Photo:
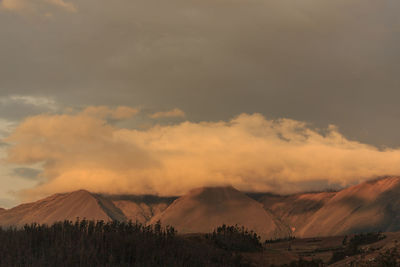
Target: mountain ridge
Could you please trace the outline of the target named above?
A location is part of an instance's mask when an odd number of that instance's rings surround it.
[[[35,202],[22,204],[10,209],[0,209],[0,226],[22,226],[33,222],[50,224],[56,221],[81,219],[135,221],[145,224],[155,223],[159,220],[164,224],[169,224],[175,227],[180,233],[203,232],[211,231],[221,224],[235,224],[242,225],[257,232],[265,238],[277,238],[293,235],[299,237],[330,236],[369,231],[400,231],[400,177],[386,177],[361,183],[336,192],[325,192],[299,193],[291,195],[275,195],[271,193],[243,193],[232,187],[207,187],[197,188],[180,197],[137,196],[131,195],[106,195],[80,190],[72,192],[55,194]]]

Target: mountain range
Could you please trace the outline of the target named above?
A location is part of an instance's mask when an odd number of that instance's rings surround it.
[[[82,219],[101,220],[137,221],[144,224],[153,224],[160,220],[163,225],[172,225],[181,233],[209,232],[222,224],[233,225],[237,224],[255,231],[263,238],[281,238],[289,236],[304,237],[327,236],[341,235],[358,232],[381,231],[400,231],[400,177],[389,177],[366,182],[346,188],[337,192],[328,192],[306,193],[282,196],[269,193],[247,193],[241,192],[232,187],[206,187],[194,189],[180,197],[137,196],[133,195],[111,195],[97,194],[82,190],[68,193],[56,194],[35,202],[23,204],[10,209],[0,209],[0,225],[4,227],[13,226],[19,227],[32,222],[50,224],[57,221]]]

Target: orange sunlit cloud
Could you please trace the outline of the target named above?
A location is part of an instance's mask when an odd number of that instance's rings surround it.
[[[375,147],[346,139],[333,125],[321,133],[308,127],[306,123],[288,119],[270,120],[259,114],[242,114],[229,121],[207,122],[194,123],[189,121],[167,126],[157,125],[145,130],[128,129],[109,124],[102,114],[123,118],[128,114],[133,115],[133,110],[119,108],[115,114],[107,108],[92,107],[76,114],[53,115],[49,114],[30,117],[21,123],[6,141],[11,144],[8,151],[7,162],[23,165],[43,163],[43,175],[45,182],[23,193],[30,198],[36,198],[53,193],[84,189],[96,192],[109,193],[122,193],[174,195],[182,194],[195,187],[221,185],[232,185],[242,190],[271,191],[278,193],[287,193],[302,190],[319,189],[330,184],[343,186],[382,175],[400,175],[400,150],[379,150]]]

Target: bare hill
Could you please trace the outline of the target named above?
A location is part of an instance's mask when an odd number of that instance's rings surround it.
[[[308,193],[285,196],[266,194],[256,199],[263,204],[265,209],[273,214],[285,224],[292,229],[296,237],[334,236],[360,232],[379,231],[400,231],[400,177],[389,177],[366,182],[353,186],[349,187],[337,192]]]
[[[97,220],[108,220],[112,219],[121,220],[125,220],[125,217],[121,211],[113,205],[111,201],[90,193],[84,190],[62,194],[56,194],[41,200],[31,203],[23,204],[0,213],[0,225],[5,226],[21,226],[28,223],[29,224],[34,222],[50,224],[56,221],[71,220],[76,220],[76,217]]]
[[[290,230],[285,226],[269,212],[263,209],[262,204],[250,198],[243,193],[231,187],[207,187],[192,190],[187,194],[174,201],[165,211],[153,217],[149,223],[154,223],[160,220],[162,224],[175,226],[180,233],[210,232],[222,224],[233,225],[237,224],[248,228],[254,230],[264,238],[272,238],[286,236],[290,235]]]
[[[321,236],[338,235],[357,232],[378,231],[396,231],[400,230],[400,178],[392,177],[363,183],[343,190],[337,193],[309,218],[303,228],[299,230],[299,236]]]

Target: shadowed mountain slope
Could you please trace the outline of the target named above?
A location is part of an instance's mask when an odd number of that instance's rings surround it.
[[[152,195],[102,195],[102,197],[108,199],[119,209],[123,212],[127,220],[130,220],[134,222],[137,221],[144,224],[149,222],[152,217],[160,213],[166,209],[177,197],[163,197]]]
[[[133,222],[137,221],[144,224],[150,221],[151,218],[165,210],[168,207],[168,203],[149,204],[144,202],[138,203],[130,201],[124,200],[120,200],[118,201],[113,201],[113,204],[117,207],[123,212],[127,219]]]
[[[308,222],[310,217],[311,217],[329,201],[337,192],[321,192],[319,193],[309,193],[283,196],[267,194],[258,199],[263,204],[265,209],[269,211],[282,221],[286,225],[290,227],[294,233],[294,235],[297,235],[298,231],[302,229]]]
[[[162,224],[174,226],[181,233],[210,232],[222,224],[233,225],[237,224],[248,228],[255,231],[264,238],[272,238],[288,236],[290,231],[287,227],[283,225],[270,213],[262,208],[262,204],[248,197],[248,196],[232,187],[207,187],[192,190],[187,194],[174,201],[165,211],[153,217],[149,223],[154,223],[160,220]]]

